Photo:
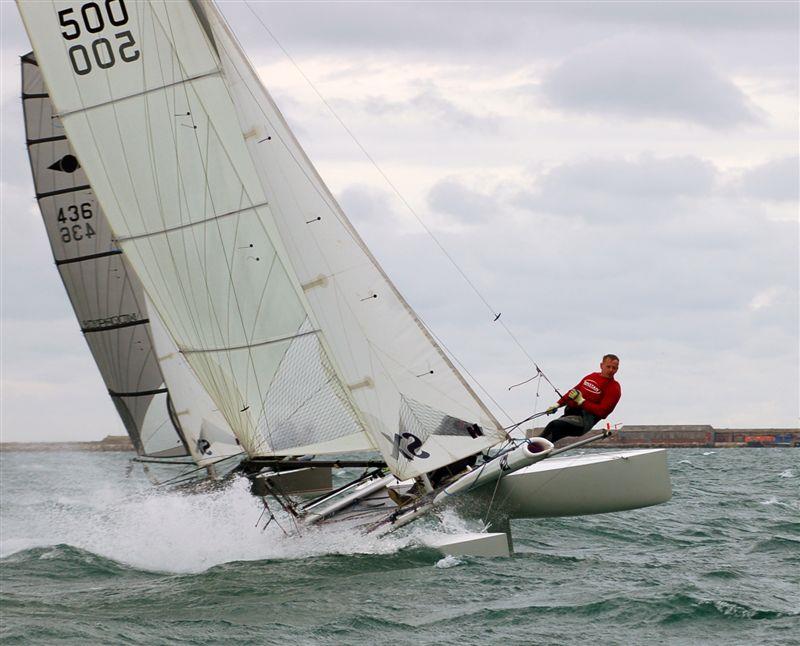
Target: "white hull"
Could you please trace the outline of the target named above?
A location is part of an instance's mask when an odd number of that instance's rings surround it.
[[[672,492],[665,449],[643,449],[610,453],[594,453],[550,458],[505,476],[498,484],[495,500],[510,518],[540,518],[604,513],[645,507],[665,502],[671,498]]]
[[[608,453],[596,453],[548,458],[503,476],[497,481],[445,498],[442,504],[424,498],[400,507],[389,491],[408,488],[391,476],[380,477],[364,482],[309,511],[306,522],[347,523],[360,531],[373,532],[379,535],[390,533],[452,501],[468,514],[475,515],[490,523],[493,528],[509,531],[508,519],[553,517],[594,514],[627,510],[658,504],[670,500],[672,493],[665,451],[660,448]],[[462,536],[439,536],[428,544],[446,554],[471,554],[485,556],[503,556],[510,552],[510,535],[505,546],[500,539],[505,533],[475,533]]]

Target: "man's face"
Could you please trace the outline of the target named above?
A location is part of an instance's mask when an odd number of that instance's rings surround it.
[[[601,362],[600,367],[601,371],[601,375],[606,378],[611,378],[615,375],[618,370],[619,366],[619,361],[612,359],[606,359]]]

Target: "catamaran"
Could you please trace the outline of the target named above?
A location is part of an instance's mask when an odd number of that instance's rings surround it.
[[[66,138],[52,155],[36,157],[33,169],[55,165],[59,183],[42,191],[43,214],[57,236],[81,234],[101,207],[110,227],[100,248],[61,241],[69,251],[67,268],[85,265],[87,254],[121,251],[100,259],[109,267],[123,259],[146,296],[147,310],[119,310],[160,322],[180,361],[185,362],[248,457],[245,468],[266,486],[265,499],[278,501],[302,528],[321,523],[348,523],[366,532],[387,533],[458,499],[502,530],[510,518],[597,513],[642,507],[669,500],[671,489],[664,451],[650,450],[565,457],[545,439],[512,440],[379,265],[311,163],[214,4],[200,0],[98,1],[18,4],[52,107],[39,109]],[[289,467],[365,466],[362,476],[314,500],[297,503],[269,481],[271,474]],[[447,540],[447,550],[507,554],[506,533],[494,532]],[[380,461],[344,461],[342,454],[377,450]],[[58,136],[45,128],[42,138]]]

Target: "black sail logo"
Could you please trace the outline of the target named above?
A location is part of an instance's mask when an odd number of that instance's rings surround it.
[[[47,168],[51,170],[69,173],[73,173],[81,166],[75,156],[71,154],[66,154],[60,159],[56,161]]]

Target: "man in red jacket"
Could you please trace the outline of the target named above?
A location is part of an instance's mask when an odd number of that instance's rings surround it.
[[[547,409],[548,414],[554,414],[562,405],[566,406],[564,415],[548,424],[540,436],[554,443],[563,437],[584,435],[600,420],[607,417],[614,409],[621,397],[621,386],[614,378],[619,366],[619,358],[613,354],[607,354],[602,359],[599,372],[592,373],[586,376],[554,405]]]

